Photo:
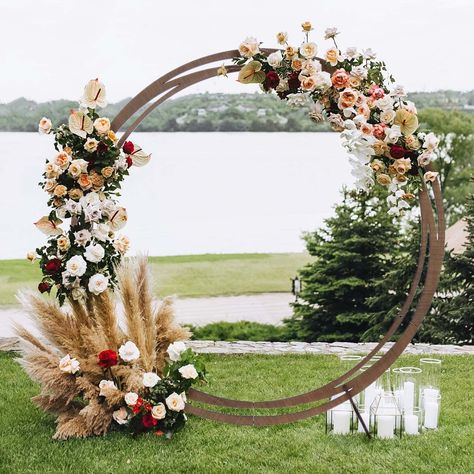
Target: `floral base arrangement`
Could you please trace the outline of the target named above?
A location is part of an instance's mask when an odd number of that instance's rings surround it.
[[[23,342],[23,355],[21,363],[31,378],[41,385],[41,393],[32,399],[43,410],[57,417],[57,427],[54,438],[59,440],[105,434],[111,430],[121,430],[135,434],[152,431],[157,436],[170,437],[185,425],[186,391],[194,384],[205,381],[205,368],[198,356],[182,342],[189,337],[189,332],[175,323],[171,299],[166,299],[156,308],[151,294],[146,258],[141,258],[136,261],[123,264],[117,271],[117,291],[123,303],[126,330],[120,327],[112,293],[107,290],[81,301],[71,299],[70,311],[61,308],[57,302],[33,293],[21,295],[23,306],[35,320],[46,343],[21,326],[16,329]]]

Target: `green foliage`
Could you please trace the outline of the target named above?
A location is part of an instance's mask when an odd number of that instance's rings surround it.
[[[303,284],[300,302],[294,304],[294,317],[286,322],[291,332],[292,337],[309,341],[359,341],[370,327],[366,315],[368,308],[366,299],[373,294],[379,279],[383,277],[392,264],[391,255],[396,244],[397,228],[387,214],[387,206],[385,198],[381,193],[372,196],[362,193],[344,191],[344,201],[336,207],[335,216],[325,221],[326,228],[305,235],[308,252],[317,259],[301,269],[300,274]]]
[[[286,327],[247,321],[231,322],[227,322],[221,321],[203,326],[190,328],[193,334],[193,339],[200,340],[234,341],[238,340],[253,341],[262,341],[281,342],[289,340],[289,335]]]
[[[365,474],[385,472],[401,474],[463,474],[474,472],[472,441],[474,433],[474,366],[471,356],[443,356],[442,397],[440,427],[436,432],[426,432],[418,436],[405,436],[401,439],[367,441],[361,433],[348,436],[330,436],[325,433],[323,415],[296,423],[260,428],[230,425],[189,416],[187,428],[169,440],[148,433],[138,438],[117,431],[105,437],[56,442],[50,440],[55,428],[53,417],[40,411],[29,399],[38,393],[37,387],[26,375],[11,354],[0,354],[0,371],[2,375],[0,390],[0,456],[0,471],[4,474],[29,474],[162,473],[201,473],[212,474],[235,473],[275,473],[327,474],[347,472]],[[337,356],[297,355],[276,356],[252,355],[202,355],[211,379],[206,391],[218,395],[247,400],[261,400],[287,397],[313,389],[331,380],[343,372]],[[406,356],[399,360],[400,365],[416,365],[420,357]],[[256,410],[248,413],[264,414]]]

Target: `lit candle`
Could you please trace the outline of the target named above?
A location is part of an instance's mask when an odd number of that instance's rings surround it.
[[[439,406],[436,400],[425,399],[424,408],[425,413],[424,420],[424,424],[425,428],[432,429],[436,429],[438,426],[438,420]]]
[[[405,383],[404,381],[403,397],[404,405],[404,409],[407,414],[412,414],[413,412],[414,403],[415,385],[414,383],[410,381],[406,381]]]
[[[393,438],[395,429],[395,417],[387,415],[379,415],[377,418],[377,434],[379,438],[386,439]]]
[[[348,434],[350,431],[350,426],[351,412],[347,411],[334,410],[332,411],[333,431],[336,434]]]
[[[419,433],[418,416],[413,414],[408,414],[404,416],[405,429],[405,433],[409,435],[418,435]]]

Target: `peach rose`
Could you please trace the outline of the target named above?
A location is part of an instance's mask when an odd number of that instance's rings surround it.
[[[255,38],[251,37],[247,37],[240,45],[239,48],[239,52],[241,56],[248,58],[250,58],[259,53],[259,46],[258,42]]]
[[[367,135],[371,135],[373,131],[373,125],[365,122],[366,123],[362,123],[360,127],[361,132]]]
[[[285,55],[287,59],[292,59],[297,53],[296,49],[295,48],[291,46],[287,46],[285,50]]]
[[[402,195],[401,198],[405,200],[411,200],[415,199],[416,196],[414,194],[410,193],[406,193]]]
[[[293,59],[291,65],[292,69],[296,71],[300,71],[302,68],[302,60],[298,58],[294,58],[296,59]]]
[[[70,242],[67,236],[60,236],[57,240],[57,245],[58,249],[62,252],[66,252],[70,247]]]
[[[99,143],[96,139],[88,137],[84,145],[84,149],[90,153],[95,152]]]
[[[316,87],[316,82],[314,77],[312,76],[303,76],[301,77],[300,78],[301,84],[301,88],[304,90],[309,91],[313,91]]]
[[[424,174],[424,178],[423,176],[425,182],[433,182],[436,180],[439,173],[437,172],[429,171]]]
[[[43,134],[49,134],[51,130],[52,126],[51,120],[45,117],[43,117],[40,121],[38,127],[38,131]]]
[[[403,183],[407,181],[409,179],[404,175],[397,175],[396,174],[395,179],[398,183]]]
[[[390,185],[391,181],[391,179],[389,175],[385,174],[378,174],[376,177],[377,182],[382,185],[386,186]]]
[[[50,162],[46,164],[45,169],[45,173],[47,178],[57,178],[61,173],[61,168],[57,165],[54,163]]]
[[[96,172],[95,171],[90,174],[90,178],[93,188],[97,190],[104,186],[104,177]]]
[[[84,190],[87,190],[91,188],[92,186],[92,182],[88,174],[86,173],[82,173],[79,178],[78,181],[79,186]]]
[[[346,87],[348,83],[349,77],[348,73],[343,69],[340,69],[335,71],[331,77],[331,79],[332,83],[335,88],[341,89]]]
[[[328,63],[332,66],[336,66],[339,61],[340,57],[338,48],[333,47],[333,48],[328,49],[325,54],[325,58]]]
[[[356,108],[357,115],[362,115],[362,116],[368,119],[370,116],[370,110],[366,104],[364,103],[360,105]]]
[[[67,193],[67,188],[63,185],[57,185],[54,189],[54,193],[53,191],[54,196],[58,197],[62,197],[66,195]]]
[[[108,167],[104,167],[101,171],[102,176],[107,179],[111,177],[114,173],[114,168],[109,166]]]
[[[381,140],[383,140],[385,136],[385,132],[384,130],[386,126],[385,124],[375,124],[374,127],[373,135],[378,139]]]
[[[383,162],[377,159],[374,159],[370,165],[370,166],[375,173],[385,170],[385,166]]]
[[[117,142],[118,139],[115,133],[113,132],[115,131],[109,130],[107,133],[108,138],[114,142],[114,143]]]
[[[411,169],[411,162],[409,158],[399,158],[401,159],[396,159],[393,164],[394,167],[398,174],[404,174]]]
[[[355,90],[348,88],[347,88],[339,94],[338,107],[341,109],[343,109],[351,107],[355,105],[358,95],[358,94]]]
[[[381,156],[385,155],[388,151],[388,146],[385,142],[381,140],[377,140],[372,146],[376,155]]]
[[[120,253],[123,254],[127,252],[130,246],[130,240],[125,236],[121,236],[114,240],[113,244],[114,248]]]
[[[317,53],[317,46],[315,43],[311,42],[306,42],[301,45],[301,46],[299,50],[301,55],[306,59],[310,59],[315,57]]]
[[[405,143],[407,147],[408,148],[412,150],[418,150],[421,146],[421,144],[417,137],[414,135],[409,135],[405,137]]]
[[[285,32],[278,32],[276,36],[278,43],[282,45],[286,43],[288,38],[288,34]]]
[[[312,26],[311,22],[307,21],[306,21],[301,24],[303,25],[301,25],[304,32],[308,32],[312,30],[313,29]]]
[[[52,193],[57,185],[57,183],[55,179],[48,179],[45,183],[44,190],[49,193]]]
[[[57,165],[62,169],[66,169],[68,166],[71,159],[70,155],[64,151],[62,151],[56,156],[55,160],[55,164]]]
[[[102,135],[106,134],[110,129],[110,121],[108,118],[104,117],[98,117],[94,122],[94,127],[99,134]]]
[[[83,196],[83,192],[82,190],[78,188],[74,188],[68,192],[69,197],[73,200],[75,201],[79,201],[79,199]]]
[[[355,76],[350,76],[349,79],[349,86],[353,88],[358,88],[361,84],[361,82],[359,78]]]

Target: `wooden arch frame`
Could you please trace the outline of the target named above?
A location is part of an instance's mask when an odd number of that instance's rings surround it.
[[[414,336],[430,308],[439,280],[444,255],[445,227],[441,190],[438,178],[433,184],[433,200],[425,186],[420,190],[419,197],[421,216],[421,238],[418,265],[405,302],[385,335],[378,343],[375,348],[350,370],[327,384],[303,394],[277,400],[259,401],[235,400],[212,395],[192,388],[187,396],[190,400],[219,407],[245,409],[269,409],[291,407],[314,402],[323,402],[318,405],[304,410],[284,414],[255,416],[224,413],[194,405],[188,405],[185,411],[208,419],[240,425],[262,426],[294,422],[323,413],[356,395],[372,383],[388,369],[403,352]],[[149,113],[162,103],[185,88],[202,81],[216,76],[216,67],[189,72],[197,68],[220,61],[228,60],[239,55],[238,51],[232,50],[218,53],[200,58],[183,65],[164,75],[145,88],[125,105],[112,122],[112,129],[118,131],[136,113],[141,111],[138,117],[128,127],[119,140],[120,146]],[[365,371],[354,376],[358,370],[369,362],[387,343],[405,319],[421,286],[422,288],[413,316],[398,340],[383,356]],[[230,65],[225,67],[229,73],[238,72],[242,66]],[[429,258],[425,280],[421,282],[424,266],[428,254]],[[268,54],[277,50],[264,48],[263,53]],[[324,70],[331,72],[334,69],[323,65]],[[433,210],[433,202],[436,214]]]

